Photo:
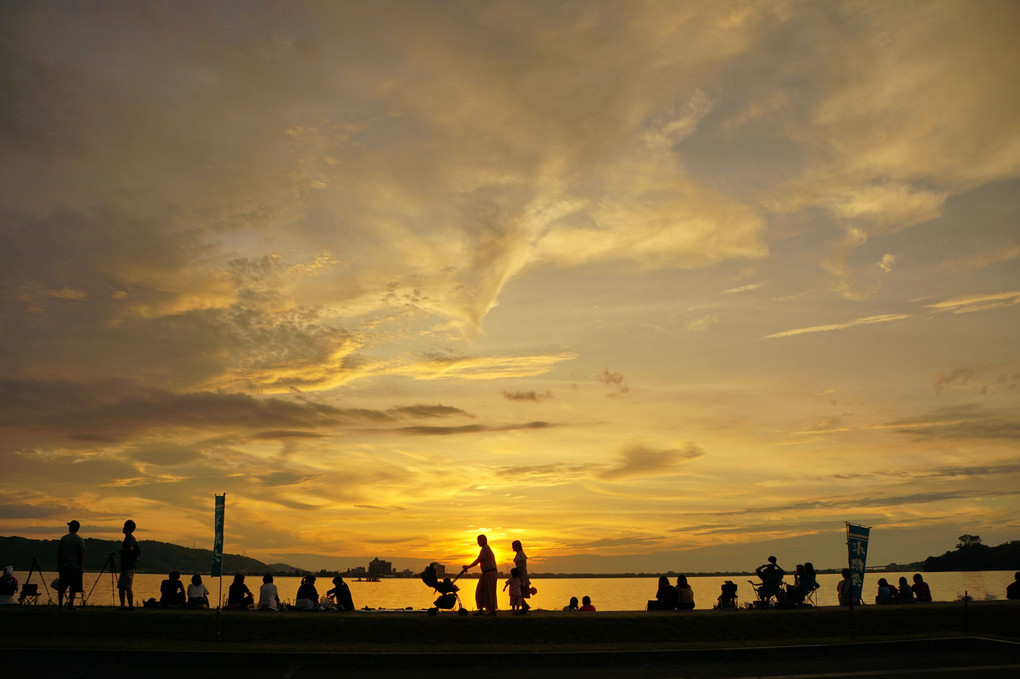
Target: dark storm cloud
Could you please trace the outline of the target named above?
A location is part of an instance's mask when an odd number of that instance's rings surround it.
[[[620,454],[618,462],[609,468],[597,474],[600,478],[610,480],[636,476],[675,472],[678,465],[701,457],[706,454],[695,444],[688,442],[682,449],[655,449],[644,446],[635,446],[625,450]]]

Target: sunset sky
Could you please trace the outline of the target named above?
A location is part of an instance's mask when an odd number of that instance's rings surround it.
[[[784,564],[845,565],[844,521],[873,526],[871,564],[913,560],[952,549],[961,533],[979,534],[990,545],[1020,536],[1020,3],[981,0],[940,2],[603,2],[10,2],[0,6],[0,534],[55,539],[77,518],[86,537],[116,538],[125,517],[138,521],[138,538],[211,548],[213,494],[227,492],[226,551],[308,567],[346,567],[380,555],[412,569],[432,560],[467,564],[478,532],[488,534],[504,567],[521,538],[537,571],[751,570],[772,553]]]

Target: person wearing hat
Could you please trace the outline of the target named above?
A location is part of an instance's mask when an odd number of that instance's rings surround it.
[[[83,592],[83,573],[85,553],[85,542],[78,534],[80,523],[76,520],[68,521],[69,532],[60,539],[57,552],[58,574],[58,607],[62,606],[65,592],[68,592],[68,608],[73,609],[74,594]]]

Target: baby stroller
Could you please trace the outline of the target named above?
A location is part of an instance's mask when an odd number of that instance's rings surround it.
[[[467,615],[468,611],[463,607],[458,594],[460,588],[453,583],[466,571],[462,570],[453,580],[447,577],[440,581],[436,573],[434,566],[429,564],[421,574],[422,581],[440,595],[434,602],[434,608],[428,610],[430,615],[434,615],[440,610],[451,610],[457,604],[459,615]]]

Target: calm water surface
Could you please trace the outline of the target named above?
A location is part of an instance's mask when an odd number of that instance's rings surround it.
[[[654,598],[657,587],[657,578],[637,578],[533,579],[532,583],[539,591],[531,600],[532,607],[549,610],[559,610],[573,597],[590,596],[597,609],[608,611],[625,611],[644,610],[648,599]],[[422,609],[431,607],[437,595],[420,580],[416,579],[386,579],[376,583],[348,581],[356,607],[383,609],[407,608]],[[923,574],[936,601],[953,601],[967,592],[975,600],[1004,599],[1006,587],[1015,578],[1012,571],[983,571],[979,572],[948,572]],[[749,582],[755,576],[728,576],[724,577],[690,577],[689,582],[694,590],[697,609],[710,609],[715,603],[724,580],[731,579],[738,585],[738,601],[741,606],[754,598]],[[115,585],[109,574],[85,573],[84,588],[90,605],[117,605],[118,601]],[[167,576],[159,574],[136,574],[134,584],[136,604],[151,597],[158,599],[160,582]],[[819,575],[818,606],[837,606],[836,587],[840,575]],[[893,584],[903,575],[911,581],[913,573],[868,573],[865,580],[864,602],[873,601],[878,579],[884,577]],[[300,582],[300,577],[275,577],[281,600],[292,604]],[[474,609],[474,591],[477,580],[459,579],[461,601],[467,608]],[[203,575],[203,579],[214,602],[219,594],[219,580]],[[500,609],[509,609],[509,594],[502,590],[502,580],[497,588]],[[247,576],[246,583],[256,596],[262,580],[260,576]],[[328,578],[319,578],[316,584],[320,596],[333,586]],[[224,599],[232,577],[223,577],[222,594]],[[46,583],[55,579],[56,573],[47,573]],[[182,574],[182,579],[187,585],[192,574]],[[21,572],[15,574],[22,583],[27,573]],[[40,586],[42,602],[46,600],[45,590]],[[39,574],[34,574],[32,582],[39,583]],[[51,591],[55,602],[57,592]]]

